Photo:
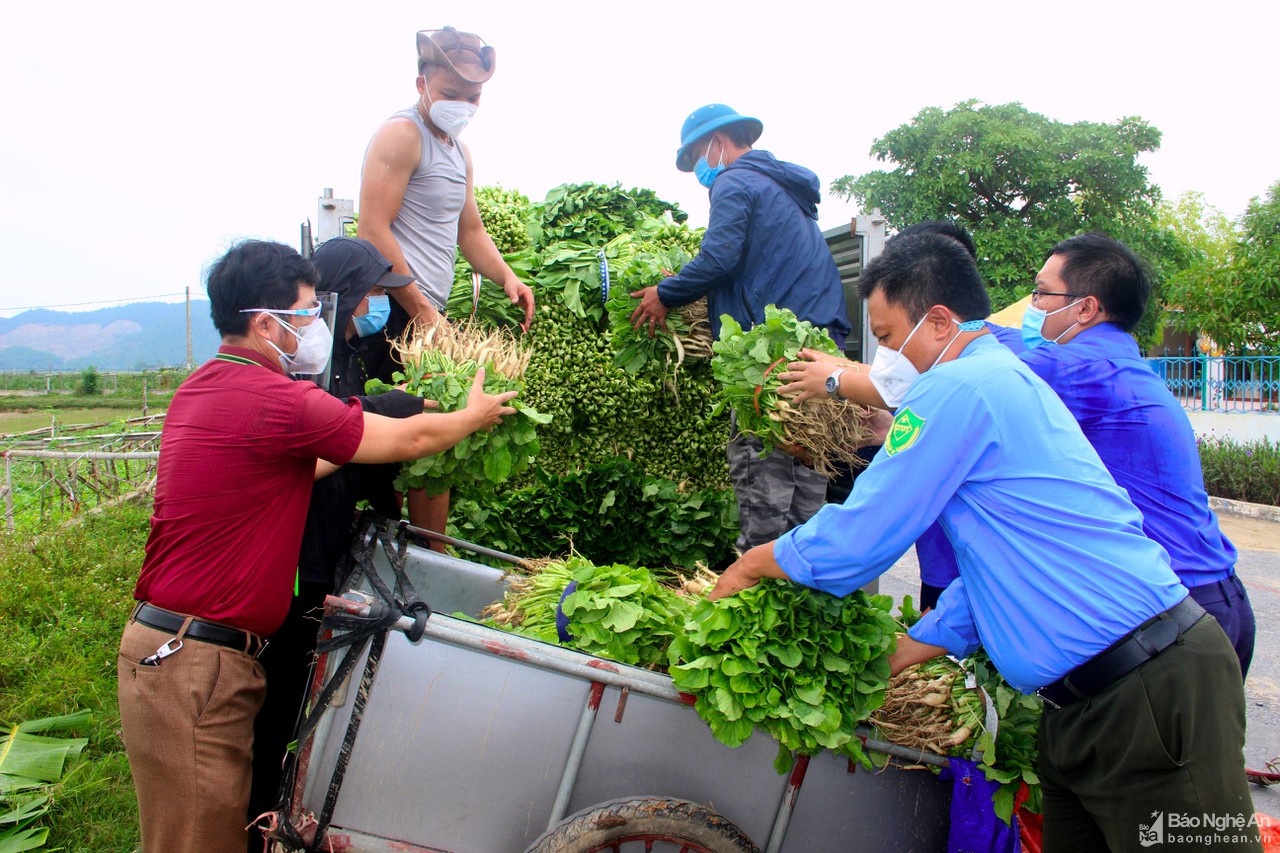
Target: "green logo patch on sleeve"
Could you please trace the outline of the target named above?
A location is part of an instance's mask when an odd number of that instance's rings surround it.
[[[925,420],[917,415],[909,409],[904,409],[897,413],[893,420],[885,442],[885,450],[887,455],[891,456],[912,446],[919,436],[925,424]]]

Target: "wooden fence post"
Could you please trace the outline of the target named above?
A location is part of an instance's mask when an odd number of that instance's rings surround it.
[[[11,468],[11,457],[7,450],[4,452],[5,474],[4,490],[5,504],[5,514],[7,530],[11,533],[15,531],[15,522],[13,502],[13,494]]]

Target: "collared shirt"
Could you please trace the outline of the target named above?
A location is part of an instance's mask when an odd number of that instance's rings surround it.
[[[145,558],[133,595],[167,609],[266,635],[276,631],[288,611],[317,457],[344,465],[358,449],[363,433],[363,416],[359,403],[338,400],[311,382],[287,378],[276,362],[249,349],[223,345],[217,357],[197,369],[174,394],[162,431],[154,507]]]
[[[913,384],[897,413],[885,446],[862,474],[844,505],[827,505],[807,523],[782,536],[775,544],[774,557],[792,580],[838,595],[847,595],[887,570],[937,518],[956,551],[961,575],[911,631],[911,637],[964,656],[983,644],[1008,682],[1027,693],[1051,682],[1097,654],[1142,622],[1181,601],[1188,594],[1169,567],[1166,552],[1142,533],[1140,515],[1111,477],[1058,397],[993,336],[972,340],[957,359],[931,368]]]
[[[1020,358],[1059,395],[1118,483],[1142,513],[1144,532],[1168,551],[1173,570],[1188,587],[1214,583],[1232,575],[1237,558],[1236,549],[1220,529],[1218,520],[1208,503],[1199,453],[1190,422],[1178,401],[1140,355],[1135,339],[1112,323],[1105,323],[1083,330],[1067,344],[1042,346],[1022,353]]]

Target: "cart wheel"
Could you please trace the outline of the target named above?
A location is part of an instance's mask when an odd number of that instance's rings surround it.
[[[638,797],[619,799],[597,804],[567,817],[536,840],[524,853],[618,853],[672,851],[683,853],[759,853],[759,849],[741,829],[711,809],[689,801],[664,797]]]

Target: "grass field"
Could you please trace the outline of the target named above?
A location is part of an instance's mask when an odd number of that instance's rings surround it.
[[[82,734],[89,738],[88,746],[52,791],[56,805],[43,824],[51,828],[48,848],[87,853],[126,853],[138,847],[136,802],[119,728],[115,667],[119,638],[132,604],[131,592],[141,561],[148,528],[150,501],[128,504],[32,535],[0,536],[0,557],[5,591],[0,608],[0,721],[8,723],[90,709],[94,717],[92,726]]]
[[[49,427],[55,416],[59,425],[66,425],[115,422],[142,416],[141,404],[130,403],[124,408],[99,406],[88,408],[78,408],[32,411],[0,411],[0,435],[21,433],[36,429]],[[148,405],[148,414],[158,414],[163,412],[168,401],[167,397],[161,401],[161,405]]]

